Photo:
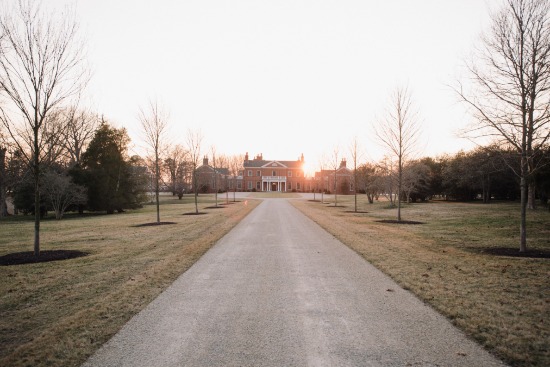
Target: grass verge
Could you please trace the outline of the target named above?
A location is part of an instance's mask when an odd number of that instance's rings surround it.
[[[250,200],[228,206],[222,210],[203,209],[213,203],[211,197],[201,196],[200,209],[207,215],[189,216],[182,215],[195,209],[192,197],[181,200],[165,197],[161,210],[161,220],[175,223],[158,226],[145,225],[156,220],[155,206],[147,206],[142,209],[114,215],[69,215],[61,221],[47,219],[42,222],[42,250],[65,250],[86,252],[87,256],[65,260],[22,265],[0,266],[0,366],[78,366],[114,334],[133,316],[149,303],[256,206],[257,202]],[[0,221],[0,256],[32,250],[33,230],[32,218],[12,217]]]
[[[395,219],[396,210],[387,208],[387,203],[381,202],[370,205],[360,196],[360,209],[363,213],[353,213],[353,197],[338,196],[338,202],[345,208],[335,208],[315,202],[293,201],[294,205],[321,226],[389,276],[447,317],[456,325],[498,357],[514,366],[550,366],[550,329],[548,324],[550,313],[550,259],[491,255],[494,250],[519,248],[519,205],[511,203],[484,204],[439,202],[406,205],[402,211],[403,219],[424,223],[415,226],[380,222]],[[528,226],[528,247],[544,253],[550,252],[550,213],[544,209],[529,213]]]

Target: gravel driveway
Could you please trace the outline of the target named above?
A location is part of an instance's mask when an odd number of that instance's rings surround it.
[[[143,311],[129,322],[83,366],[93,366],[349,366],[504,366],[467,338],[444,318],[395,283],[298,211],[286,199],[266,199],[248,216]]]

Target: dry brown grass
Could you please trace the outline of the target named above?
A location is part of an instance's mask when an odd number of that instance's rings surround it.
[[[387,203],[365,204],[362,197],[359,210],[367,210],[366,214],[353,214],[353,197],[339,197],[338,202],[346,208],[335,208],[324,204],[293,200],[295,206],[370,262],[446,316],[455,324],[497,356],[515,366],[550,366],[550,329],[548,325],[550,305],[550,289],[548,281],[550,273],[550,259],[498,256],[486,254],[484,250],[506,247],[517,248],[519,208],[516,204],[499,203],[487,205],[440,202],[406,205],[403,211],[403,219],[424,222],[420,225],[387,224],[377,221],[395,218],[396,210],[387,208]],[[529,214],[529,246],[544,251],[550,251],[550,213],[544,209]]]
[[[154,207],[149,205],[143,209],[115,215],[92,215],[84,217],[69,217],[61,221],[44,220],[42,224],[42,250],[59,249],[85,251],[89,256],[74,259],[44,263],[0,267],[0,366],[78,366],[95,350],[110,338],[132,316],[142,309],[170,284],[258,204],[253,201],[240,202],[222,209],[208,210],[203,208],[210,205],[201,197],[201,211],[208,214],[196,216],[181,215],[194,210],[194,204],[167,198],[161,208],[161,220],[177,223],[169,225],[134,227],[155,220]],[[10,253],[32,250],[33,219],[12,218],[0,221],[0,256]]]

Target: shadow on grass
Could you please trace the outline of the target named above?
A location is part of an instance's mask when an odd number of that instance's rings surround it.
[[[506,248],[504,247],[486,248],[471,247],[467,249],[472,252],[490,255],[497,256],[513,257],[528,258],[550,258],[550,250],[532,249],[528,250],[525,252],[519,252],[519,248]]]
[[[25,252],[21,252],[8,254],[0,257],[0,266],[18,265],[38,263],[55,261],[72,259],[86,256],[89,254],[81,251],[71,250],[50,250],[46,251],[42,251],[38,257],[35,257],[33,251]]]
[[[178,224],[175,222],[152,222],[148,223],[141,224],[135,225],[130,227],[137,227],[135,228],[143,227],[154,226],[165,225]]]
[[[203,208],[206,209],[222,209],[226,208],[222,205],[224,204],[220,204],[217,206],[210,206]]]
[[[391,220],[387,219],[389,220],[379,220],[375,222],[383,223],[396,224],[413,225],[417,225],[426,224],[423,222],[406,220],[397,221],[399,220]]]
[[[197,215],[204,215],[208,213],[205,212],[190,212],[182,214],[185,215],[190,216]]]

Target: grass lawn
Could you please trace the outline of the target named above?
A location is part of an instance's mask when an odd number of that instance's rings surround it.
[[[439,202],[408,204],[402,210],[402,219],[423,223],[415,225],[384,223],[380,221],[396,219],[396,209],[388,209],[388,202],[366,203],[365,196],[359,196],[359,213],[354,213],[353,196],[338,196],[338,207],[330,206],[329,201],[334,205],[334,197],[325,195],[325,203],[306,201],[292,201],[295,206],[371,263],[446,316],[456,325],[498,357],[514,366],[550,366],[550,258],[501,256],[503,249],[519,249],[519,204],[499,203],[490,204]],[[528,213],[528,247],[546,253],[550,253],[550,211],[543,209]]]
[[[199,204],[201,215],[182,215],[194,211],[193,197],[184,197],[183,201],[165,195],[161,208],[161,221],[175,223],[158,226],[144,225],[156,221],[155,205],[146,205],[143,209],[110,215],[88,214],[84,216],[70,214],[61,221],[47,218],[41,222],[41,250],[72,250],[86,252],[87,256],[67,260],[21,265],[0,266],[0,366],[79,366],[90,355],[113,335],[134,315],[149,303],[258,204],[253,200],[243,200],[216,210],[206,209],[214,204],[213,196],[200,195]],[[0,256],[25,251],[32,251],[33,235],[33,218],[18,216],[0,220]],[[225,201],[220,194],[219,204]]]

